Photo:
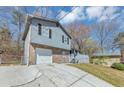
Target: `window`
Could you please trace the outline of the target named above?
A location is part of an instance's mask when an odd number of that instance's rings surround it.
[[[52,31],[53,30],[49,29],[49,37],[51,40],[52,36]]]
[[[69,38],[67,38],[67,44],[69,44]]]
[[[56,26],[59,27],[59,23],[56,23]]]
[[[41,35],[41,24],[38,24],[38,34]]]
[[[62,43],[64,43],[64,35],[62,35]]]

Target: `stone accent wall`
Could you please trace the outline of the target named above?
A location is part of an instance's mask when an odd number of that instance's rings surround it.
[[[35,64],[35,59],[36,61],[35,54],[35,49],[30,43],[29,55],[29,64],[31,65]]]
[[[53,55],[53,62],[58,63],[68,63],[69,61],[69,56],[67,55]]]
[[[53,62],[58,63],[68,63],[69,61],[69,51],[67,51],[59,49],[53,49]]]

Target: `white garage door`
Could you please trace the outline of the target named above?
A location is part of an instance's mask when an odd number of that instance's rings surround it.
[[[43,64],[41,63],[50,64],[52,63],[52,50],[48,49],[36,48],[36,64]]]

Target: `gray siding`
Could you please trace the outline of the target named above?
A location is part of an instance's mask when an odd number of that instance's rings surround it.
[[[60,27],[56,27],[56,24],[54,23],[44,21],[34,20],[32,22],[31,28],[32,26],[31,35],[31,42],[34,43],[46,45],[55,47],[64,49],[69,50],[70,50],[70,45],[71,41],[70,43],[70,38],[64,33]],[[40,23],[42,24],[42,35],[38,35],[38,28],[37,24]],[[51,29],[52,31],[52,38],[51,39],[47,36],[50,36],[48,34],[48,30]],[[65,41],[66,42],[62,43],[62,36],[63,34],[65,38]],[[67,44],[67,36],[69,39],[69,44]]]
[[[37,26],[38,23],[42,24],[44,26],[52,26],[53,27],[54,26],[55,28],[56,24],[57,23],[45,21],[36,19],[32,19],[32,25]]]

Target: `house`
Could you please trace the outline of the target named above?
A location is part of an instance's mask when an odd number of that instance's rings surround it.
[[[24,45],[24,60],[23,64],[39,64],[46,63],[50,64],[54,62],[61,63],[65,62],[69,62],[69,58],[71,46],[71,37],[58,21],[45,18],[38,17],[34,16],[28,16],[26,22],[25,30],[23,35]]]
[[[106,66],[110,66],[114,63],[120,63],[121,54],[119,53],[106,53],[102,54],[99,53],[95,54],[92,56],[91,55],[91,59],[92,63],[98,64],[102,64]]]
[[[121,56],[121,63],[124,63],[124,36],[123,36],[120,41],[119,44],[120,42],[120,46]]]
[[[115,39],[115,45],[116,45],[120,48],[121,58],[120,57],[121,63],[124,63],[124,32],[120,32],[116,38]]]
[[[121,63],[124,63],[124,44],[122,44],[121,46],[120,44],[121,56]]]

